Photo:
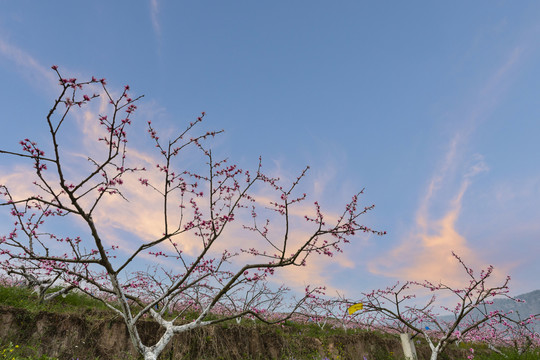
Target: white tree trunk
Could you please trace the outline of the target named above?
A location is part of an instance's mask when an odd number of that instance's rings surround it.
[[[144,359],[147,360],[157,360],[157,357],[155,353],[151,351],[147,350],[144,355]]]
[[[435,348],[436,349],[432,349],[432,353],[430,359],[431,360],[437,360],[441,346],[440,342]]]
[[[432,349],[432,353],[430,359],[431,360],[437,360],[438,356],[442,346],[443,342],[441,341],[435,346],[431,340],[431,339],[428,334],[424,331],[423,330],[423,334],[430,347],[431,351]]]
[[[410,334],[406,333],[401,333],[400,336],[403,350],[405,358],[408,360],[417,360],[417,356],[415,346],[410,336]]]

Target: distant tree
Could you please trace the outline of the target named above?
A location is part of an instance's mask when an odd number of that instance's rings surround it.
[[[60,289],[53,290],[53,286],[58,286],[59,285],[57,281],[62,274],[57,271],[53,277],[51,272],[44,276],[40,275],[41,269],[33,268],[31,263],[26,264],[26,267],[22,265],[17,268],[15,265],[9,262],[0,263],[0,267],[5,271],[8,276],[17,276],[23,280],[22,283],[26,285],[27,288],[33,288],[37,294],[40,303],[46,302],[52,300],[58,296],[67,294],[71,290],[76,288],[76,286],[72,284],[60,287]]]
[[[307,194],[294,194],[308,167],[293,181],[287,184],[263,173],[260,159],[255,172],[246,171],[226,160],[217,160],[204,142],[221,131],[190,135],[205,113],[169,140],[162,140],[152,122],[148,122],[147,130],[160,159],[151,170],[133,165],[133,148],[128,146],[127,133],[139,97],[130,98],[128,85],[117,97],[107,88],[105,79],[86,81],[62,77],[56,66],[52,66],[59,79],[60,93],[45,118],[50,142],[43,147],[27,138],[21,141],[22,152],[2,150],[3,154],[19,157],[32,163],[34,178],[27,177],[33,194],[18,194],[5,184],[0,186],[3,207],[10,209],[14,222],[13,230],[0,239],[0,259],[3,270],[23,276],[37,285],[63,284],[64,290],[74,288],[98,299],[123,318],[134,346],[145,359],[156,359],[175,334],[201,327],[246,316],[268,323],[277,323],[289,318],[317,288],[307,287],[304,295],[296,300],[290,296],[286,287],[273,288],[268,280],[278,268],[304,266],[311,255],[332,255],[355,234],[365,232],[383,235],[359,223],[359,217],[374,207],[359,207],[359,193],[354,196],[339,216],[324,216],[319,204],[315,201],[312,215],[302,206]],[[161,202],[160,227],[152,239],[139,239],[127,234],[124,240],[131,245],[120,247],[104,234],[105,222],[96,212],[110,199],[116,199],[118,208],[131,206],[125,188],[138,185],[140,194],[158,197]],[[75,139],[80,143],[95,140],[89,153],[83,155],[87,162],[67,161],[71,151],[65,144],[72,136],[66,127],[72,126],[72,114],[100,97],[106,99],[96,120],[101,132],[97,139]],[[137,326],[143,317],[152,319],[162,327],[163,333],[156,344],[143,344]],[[63,236],[56,224],[83,227],[79,236]],[[243,240],[225,232],[236,221],[242,223]],[[152,268],[142,264],[152,256],[158,262]],[[198,250],[194,255],[189,248],[195,238]],[[183,319],[188,312],[197,313],[194,320]],[[300,229],[298,219],[302,221],[303,236],[293,231]],[[229,251],[225,247],[236,245],[239,250]],[[112,211],[107,215],[113,219],[116,212]],[[214,310],[219,316],[210,316]],[[186,164],[195,163],[191,169]]]
[[[327,325],[333,328],[341,328],[346,332],[350,329],[364,329],[371,330],[373,326],[374,318],[368,315],[358,312],[352,314],[347,311],[350,306],[354,305],[354,303],[338,292],[336,297],[325,297],[321,291],[310,296],[302,305],[298,315],[298,320],[305,322],[317,324],[323,330]]]
[[[402,284],[398,283],[385,289],[380,289],[364,294],[362,301],[365,313],[374,312],[379,316],[378,323],[389,329],[408,333],[414,336],[421,334],[426,340],[432,352],[430,360],[436,360],[449,344],[466,340],[480,340],[477,335],[485,331],[489,328],[493,329],[494,324],[501,324],[504,314],[499,311],[488,311],[486,305],[492,304],[492,299],[497,296],[503,296],[515,300],[508,295],[508,283],[511,277],[507,277],[499,286],[488,286],[488,279],[492,276],[493,266],[481,271],[479,275],[475,274],[472,268],[466,265],[458,255],[451,253],[458,260],[470,279],[467,285],[453,287],[442,283],[434,284],[428,281],[420,282],[408,281]],[[415,304],[416,293],[421,293],[424,288],[441,295],[452,295],[457,301],[454,307],[436,306],[438,296],[434,295],[423,305]],[[449,316],[442,316],[440,309],[450,314]]]
[[[523,319],[518,311],[511,311],[506,314],[500,314],[498,322],[490,322],[484,327],[471,336],[476,341],[486,343],[488,348],[499,354],[505,355],[500,349],[511,349],[519,355],[522,355],[533,349],[540,349],[540,334],[534,329],[540,319],[540,314],[530,315]]]

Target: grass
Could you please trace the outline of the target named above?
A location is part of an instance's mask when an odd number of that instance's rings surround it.
[[[87,317],[102,319],[116,316],[104,303],[85,294],[74,292],[58,297],[51,301],[43,303],[39,303],[37,295],[31,289],[14,286],[0,286],[0,305],[24,309],[33,313],[43,311],[55,313],[66,313],[83,314]],[[272,327],[276,333],[288,339],[307,337],[319,339],[323,345],[327,343],[327,339],[336,336],[350,334],[356,332],[363,332],[367,330],[351,330],[347,332],[341,328],[332,328],[328,326],[322,329],[316,324],[312,323],[304,324],[291,321],[287,321],[281,326]],[[24,344],[2,343],[0,338],[0,360],[57,360],[59,359],[41,354],[36,350],[37,346],[30,344]],[[540,348],[533,349],[524,354],[519,354],[511,349],[502,349],[504,355],[489,351],[481,344],[468,344],[467,348],[472,347],[478,350],[474,355],[474,360],[540,360]],[[287,354],[284,360],[330,360],[317,354],[308,355],[300,349],[291,348],[292,352]],[[369,360],[399,360],[404,358],[401,354],[388,353],[382,350],[374,352]],[[258,321],[243,320],[240,325],[248,327],[257,325]],[[197,312],[183,314],[188,321],[197,317]],[[234,323],[220,323],[220,326],[227,327]],[[380,333],[379,337],[392,337],[392,335]],[[447,359],[445,356],[441,356],[441,360]],[[462,360],[449,358],[449,360]]]
[[[540,349],[534,349],[523,354],[518,354],[518,352],[510,349],[503,349],[504,356],[496,353],[484,354],[475,355],[474,360],[540,360]]]
[[[36,355],[37,351],[31,347],[22,347],[18,345],[14,345],[11,341],[9,344],[2,347],[0,347],[0,360],[58,360],[57,358],[49,357],[45,355]],[[21,354],[23,351],[28,352],[29,349],[35,353],[29,356],[24,356]]]
[[[83,310],[96,310],[111,311],[108,307],[100,301],[81,293],[71,292],[64,296],[60,296],[51,301],[39,303],[37,294],[30,289],[22,287],[6,287],[0,286],[0,304],[2,305],[25,309],[32,312],[45,311],[60,313],[72,312],[73,313],[79,313]],[[51,291],[58,290],[53,288]]]

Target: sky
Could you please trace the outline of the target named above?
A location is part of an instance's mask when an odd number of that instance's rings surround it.
[[[248,169],[255,170],[261,155],[265,170],[284,179],[293,179],[307,164],[311,168],[302,185],[311,203],[317,199],[330,214],[337,214],[356,192],[365,189],[360,202],[377,207],[361,219],[365,225],[388,233],[384,237],[357,236],[333,259],[313,258],[306,270],[287,270],[276,277],[296,289],[308,283],[323,284],[350,297],[404,280],[434,280],[459,285],[464,273],[450,253],[454,251],[477,271],[493,264],[497,281],[511,274],[510,292],[517,295],[540,288],[540,76],[540,3],[532,1],[423,2],[309,1],[139,1],[45,2],[0,0],[0,65],[1,149],[19,151],[18,141],[27,137],[45,143],[47,136],[44,119],[60,89],[50,65],[56,64],[65,77],[106,78],[110,89],[119,93],[127,83],[134,94],[144,94],[133,120],[141,125],[150,120],[167,134],[180,129],[205,111],[204,129],[226,130],[211,143],[217,153]],[[145,211],[102,218],[111,242],[126,245],[126,239],[151,233],[156,210],[139,190],[130,189],[129,195],[147,201]],[[97,110],[74,122],[65,142],[82,153],[90,148],[85,139],[93,133],[84,125],[98,116]],[[26,173],[17,157],[0,157],[0,182],[19,186]],[[142,125],[130,143],[141,160],[151,150]],[[5,213],[0,214],[0,234],[11,231],[12,221]],[[236,246],[237,236],[223,239],[223,246]],[[135,231],[132,225],[133,216],[139,216]]]

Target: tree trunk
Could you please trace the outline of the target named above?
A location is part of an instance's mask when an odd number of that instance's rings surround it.
[[[157,360],[157,356],[152,352],[150,351],[146,351],[144,355],[144,359],[147,360]]]
[[[410,334],[406,333],[401,333],[400,336],[403,350],[405,358],[408,360],[417,360],[417,356],[415,347],[414,343],[411,339]]]

